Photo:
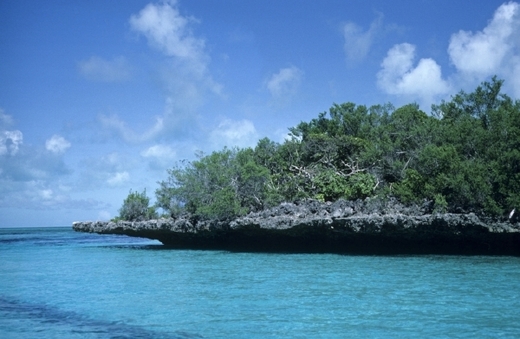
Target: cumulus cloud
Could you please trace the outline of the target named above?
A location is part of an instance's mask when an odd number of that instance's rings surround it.
[[[174,136],[179,137],[194,127],[197,116],[197,110],[202,106],[209,95],[223,96],[223,86],[214,80],[209,70],[210,57],[206,51],[205,40],[196,36],[191,28],[199,21],[194,18],[183,16],[180,12],[176,1],[163,1],[159,3],[150,3],[129,18],[130,29],[140,36],[145,37],[150,47],[164,56],[164,60],[156,66],[156,79],[165,94],[165,106],[153,126],[143,131],[136,131],[130,127],[119,117],[101,115],[100,121],[105,131],[113,132],[128,142],[142,142],[151,140],[159,136]]]
[[[455,69],[447,80],[443,79],[440,66],[433,59],[421,59],[414,67],[415,51],[415,46],[407,43],[396,45],[390,50],[381,65],[381,69],[377,75],[377,82],[380,88],[389,94],[405,96],[417,99],[423,103],[429,103],[448,93],[454,88],[472,88],[495,74],[505,81],[504,89],[506,93],[512,93],[514,97],[520,97],[520,4],[516,2],[507,2],[498,7],[489,23],[480,31],[473,32],[461,30],[451,36],[447,51],[451,62]]]
[[[439,65],[432,59],[428,58],[421,59],[414,68],[415,50],[415,46],[405,43],[393,46],[388,52],[381,65],[381,69],[377,75],[377,82],[379,87],[387,93],[395,95],[402,95],[417,99],[424,104],[431,104],[436,97],[445,94],[450,90],[450,86],[448,82],[442,78],[441,69]]]
[[[43,209],[80,208],[87,209],[100,203],[97,202],[73,199],[69,194],[70,188],[64,182],[72,172],[64,162],[62,154],[70,145],[64,138],[56,135],[47,140],[45,149],[42,144],[36,146],[23,143],[23,133],[13,128],[14,120],[0,109],[0,208],[12,208]]]
[[[87,60],[82,61],[78,63],[80,73],[88,80],[104,82],[122,82],[131,79],[131,69],[129,64],[125,58],[121,56],[120,57],[116,57],[112,60],[106,60],[97,56],[93,56]]]
[[[47,150],[53,153],[58,154],[63,153],[72,145],[66,139],[58,135],[53,135],[50,139],[46,140],[45,146]]]
[[[520,95],[520,5],[515,2],[509,2],[503,4],[496,10],[492,19],[484,29],[475,33],[462,30],[452,35],[449,43],[448,52],[452,63],[463,76],[481,79],[493,75],[498,75],[505,79],[506,83],[510,81],[515,89],[516,95]]]
[[[78,199],[71,197],[67,191],[61,189],[59,186],[44,180],[14,181],[0,177],[0,208],[19,208],[22,206],[26,209],[40,210],[59,209],[76,209],[87,210],[103,208],[107,207],[106,203],[91,199]]]
[[[29,146],[23,146],[23,150],[14,156],[6,156],[0,160],[0,167],[2,168],[1,177],[18,182],[27,182],[33,180],[44,180],[47,182],[52,182],[68,175],[71,174],[71,170],[65,163],[62,156],[47,152],[42,147],[33,147]]]
[[[208,90],[220,94],[223,87],[214,81],[208,71],[208,66],[210,59],[205,50],[205,40],[197,37],[193,33],[190,26],[198,21],[194,18],[182,16],[175,1],[171,1],[158,4],[149,4],[136,15],[132,15],[130,19],[130,24],[133,30],[146,37],[150,45],[163,53],[167,56],[172,58],[172,63],[173,67],[178,73],[179,80],[185,85],[193,86],[192,90],[197,92]],[[171,84],[177,89],[178,81]]]
[[[8,181],[17,182],[28,182],[36,180],[46,180],[46,182],[50,182],[70,173],[70,169],[65,164],[62,157],[45,151],[42,147],[36,147],[29,145],[23,145],[23,135],[21,131],[17,130],[0,130],[0,178],[6,181],[2,184],[6,186]],[[57,144],[50,142],[49,147],[58,153],[65,148],[65,140],[58,140]]]
[[[147,159],[148,163],[150,169],[158,171],[163,171],[167,168],[171,166],[173,162],[177,157],[177,151],[172,147],[168,145],[157,144],[149,147],[140,153],[143,158]]]
[[[45,189],[38,191],[39,194],[42,199],[49,200],[52,198],[53,192],[51,189]]]
[[[302,70],[294,66],[286,68],[282,68],[279,72],[272,75],[266,83],[266,87],[270,93],[274,101],[278,103],[288,103],[296,94],[302,81],[304,74]]]
[[[0,155],[16,155],[18,152],[20,146],[23,142],[23,135],[21,131],[17,130],[10,131],[0,131]]]
[[[171,159],[175,158],[176,154],[176,152],[172,147],[165,145],[154,145],[141,152],[141,156],[148,158],[152,158]]]
[[[205,68],[204,61],[205,55],[203,51],[205,43],[203,39],[199,39],[194,37],[189,27],[190,23],[195,21],[195,19],[182,16],[176,6],[176,2],[171,1],[160,4],[149,4],[136,15],[132,15],[130,19],[130,24],[133,29],[145,35],[152,46],[162,51],[167,55],[176,57],[187,60],[195,64],[198,64],[200,68]]]
[[[247,120],[236,121],[228,119],[224,119],[210,134],[210,139],[215,148],[221,148],[225,146],[230,147],[236,146],[241,147],[252,147],[257,143],[259,136],[254,125],[251,121]]]
[[[518,42],[512,40],[514,37],[515,28],[518,28],[518,18],[519,4],[512,2],[502,5],[497,9],[491,22],[481,31],[474,33],[461,30],[457,33],[452,35],[448,49],[451,60],[458,70],[479,75],[488,75],[498,69],[507,53],[513,49]]]
[[[130,177],[129,173],[125,171],[121,172],[117,172],[112,174],[106,181],[107,184],[111,186],[120,186],[125,183],[129,181]]]
[[[81,163],[83,170],[80,174],[80,180],[77,184],[84,189],[100,188],[100,185],[119,186],[129,181],[130,179],[128,168],[133,165],[133,159],[125,157],[125,156],[115,152],[101,156],[93,157],[84,159]]]
[[[348,61],[353,62],[360,61],[367,55],[376,36],[380,31],[382,24],[382,16],[380,15],[377,19],[372,22],[368,30],[364,31],[362,27],[352,22],[348,22],[343,25],[342,29],[345,42],[344,47],[345,54]]]
[[[140,133],[135,131],[126,124],[124,120],[115,115],[108,116],[106,115],[100,115],[99,118],[101,125],[105,131],[115,132],[118,135],[124,140],[131,143],[136,143],[146,141],[154,138],[161,133],[164,129],[164,117],[156,117],[155,124],[146,130]]]
[[[13,120],[11,116],[4,113],[6,112],[1,108],[0,109],[0,130],[5,129],[9,127],[13,124]]]
[[[4,110],[0,108],[0,156],[7,155],[13,156],[18,153],[19,149],[23,142],[23,135],[21,131],[17,130],[7,130],[15,123],[10,115],[5,114]]]
[[[67,187],[60,184],[71,172],[64,162],[62,156],[47,152],[42,146],[37,147],[22,144],[22,133],[18,131],[1,131],[0,139],[7,135],[7,142],[0,140],[0,208],[18,207],[22,206],[28,209],[34,209],[63,208],[72,206],[76,203],[82,204],[82,202],[72,200],[62,187]]]

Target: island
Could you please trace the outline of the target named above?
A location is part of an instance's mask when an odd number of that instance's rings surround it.
[[[249,251],[373,254],[459,254],[520,255],[520,102],[500,93],[503,82],[493,77],[490,82],[484,82],[472,93],[461,92],[437,105],[427,114],[415,103],[396,108],[390,104],[367,106],[351,103],[335,104],[316,118],[292,127],[282,143],[265,138],[258,141],[256,147],[227,148],[207,154],[198,152],[194,161],[181,161],[167,171],[168,176],[155,191],[155,203],[151,206],[146,192],[130,191],[115,219],[105,222],[75,222],[72,227],[77,231],[127,235],[156,239],[171,248]]]

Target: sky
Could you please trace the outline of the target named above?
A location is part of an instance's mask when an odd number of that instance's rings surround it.
[[[78,220],[108,220],[115,217],[129,191],[146,191],[153,203],[158,181],[167,179],[167,169],[183,161],[196,159],[195,154],[201,151],[207,154],[225,147],[252,147],[263,137],[282,143],[290,127],[315,118],[336,103],[352,102],[365,105],[392,103],[396,107],[415,102],[428,114],[432,104],[447,100],[461,90],[469,92],[494,75],[504,80],[504,92],[516,99],[520,97],[520,3],[499,1],[447,0],[283,0],[194,0],[162,1],[18,0],[0,2],[0,227],[67,226]]]

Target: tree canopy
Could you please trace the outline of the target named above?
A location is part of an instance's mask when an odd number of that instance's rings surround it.
[[[280,144],[266,138],[260,140],[254,148],[225,148],[207,155],[199,155],[197,160],[179,164],[168,171],[168,178],[160,183],[156,191],[157,205],[172,216],[186,211],[198,217],[227,219],[267,208],[283,202],[309,198],[327,201],[342,199],[387,198],[394,197],[406,204],[416,204],[431,200],[436,211],[471,212],[493,216],[502,215],[515,207],[520,207],[520,103],[501,93],[502,81],[493,78],[490,82],[484,82],[472,93],[460,92],[448,101],[432,106],[432,115],[425,114],[415,103],[395,109],[391,104],[368,107],[352,103],[336,104],[310,121],[301,123],[289,129],[291,138]]]

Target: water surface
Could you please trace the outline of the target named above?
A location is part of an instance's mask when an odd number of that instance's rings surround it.
[[[29,228],[25,229],[0,229],[0,338],[288,338],[520,338],[520,257],[448,256],[351,256],[327,254],[285,254],[233,253],[222,251],[165,250],[157,241],[121,236],[105,236],[73,232],[70,228]]]

